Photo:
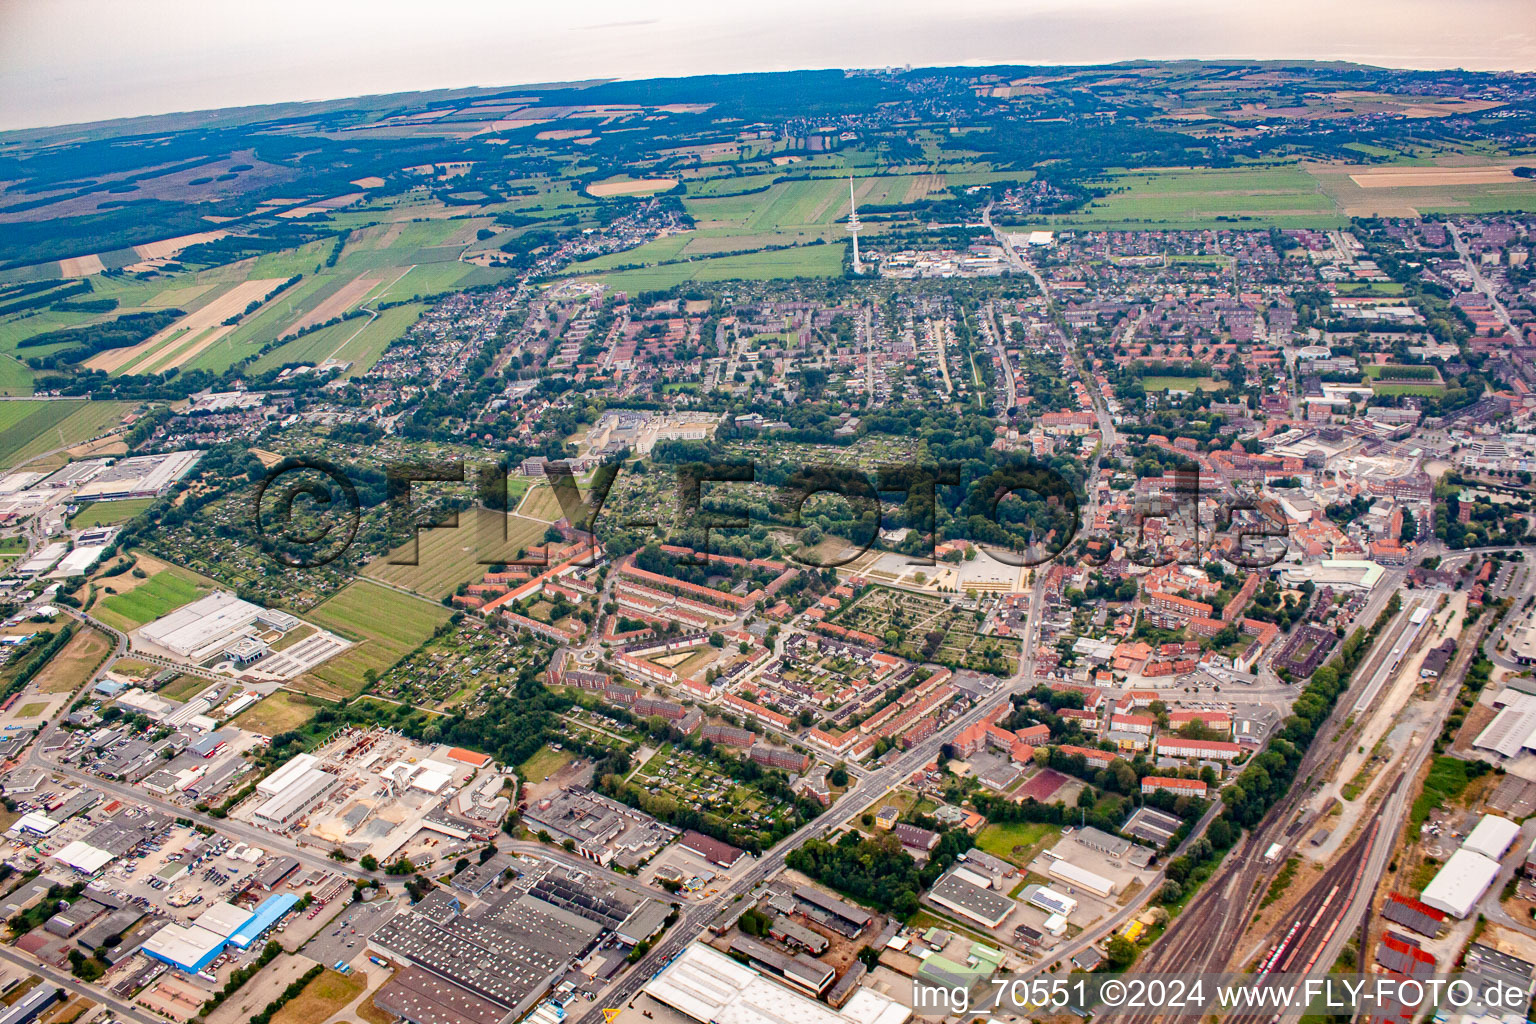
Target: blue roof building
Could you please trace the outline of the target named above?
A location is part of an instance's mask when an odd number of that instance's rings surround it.
[[[240,949],[246,949],[268,929],[289,913],[299,903],[299,898],[291,892],[271,895],[259,905],[249,919],[228,938],[229,944]]]

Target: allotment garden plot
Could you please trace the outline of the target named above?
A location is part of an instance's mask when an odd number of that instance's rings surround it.
[[[961,668],[1007,676],[1015,670],[1021,649],[1020,641],[978,633],[980,620],[977,614],[951,605],[946,598],[916,594],[882,587],[869,587],[855,603],[836,617],[836,625],[881,637],[888,650],[910,660],[930,661]]]
[[[783,822],[796,820],[797,814],[792,804],[771,797],[758,788],[742,785],[724,774],[706,758],[687,750],[664,745],[654,756],[636,771],[628,781],[658,796],[671,799],[683,807],[692,807],[718,820],[734,834],[772,831]]]

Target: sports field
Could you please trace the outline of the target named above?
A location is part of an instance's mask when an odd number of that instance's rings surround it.
[[[207,592],[208,588],[199,585],[190,575],[172,568],[155,574],[129,591],[107,597],[100,602],[94,614],[104,622],[126,631],[149,622],[191,602]]]
[[[407,542],[364,568],[362,575],[410,590],[437,601],[454,592],[460,584],[480,580],[492,563],[514,561],[518,551],[540,543],[548,524],[516,515],[505,517],[505,542],[501,523],[503,518],[488,510],[479,509],[461,514],[458,527],[423,530],[418,534],[418,547]],[[417,564],[393,564],[414,558]]]
[[[8,469],[51,450],[73,446],[104,432],[119,422],[132,407],[131,403],[106,401],[96,402],[83,400],[29,400],[0,402],[0,470]]]
[[[315,693],[328,696],[352,695],[362,690],[366,684],[364,673],[371,669],[379,675],[428,638],[451,614],[447,608],[360,579],[350,584],[331,598],[311,610],[307,618],[359,644],[300,678],[300,684],[310,683]]]

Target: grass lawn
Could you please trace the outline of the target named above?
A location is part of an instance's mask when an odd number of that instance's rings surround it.
[[[1207,377],[1153,376],[1140,378],[1144,389],[1149,392],[1175,390],[1191,392],[1198,390],[1218,391],[1226,386],[1224,382],[1220,382]]]
[[[1045,844],[1060,835],[1061,827],[1044,823],[1000,823],[986,825],[976,836],[977,845],[984,851],[1024,868]]]
[[[1443,384],[1432,383],[1388,382],[1377,380],[1372,380],[1369,385],[1376,394],[1397,395],[1435,396],[1441,394],[1445,389]]]
[[[1083,209],[1056,217],[1032,219],[1031,226],[1066,229],[1073,226],[1134,229],[1151,227],[1198,230],[1224,227],[1337,227],[1348,223],[1338,203],[1309,173],[1292,163],[1234,168],[1171,168],[1110,173],[1099,185],[1115,190]]]
[[[185,700],[214,684],[210,679],[193,675],[179,675],[157,691],[158,695],[172,700]]]
[[[328,694],[343,695],[359,693],[367,684],[365,673],[370,669],[380,675],[428,638],[452,614],[447,608],[364,581],[356,581],[311,611],[309,619],[359,644],[302,677],[306,681],[321,684],[315,688]]]
[[[96,613],[102,620],[121,629],[128,630],[147,623],[189,603],[203,595],[207,591],[186,574],[169,569],[155,574],[132,590],[105,598]]]
[[[84,683],[90,673],[111,648],[111,643],[103,633],[93,628],[81,628],[64,647],[36,677],[36,684],[42,693],[70,693]]]
[[[541,782],[575,760],[575,756],[566,750],[556,751],[546,745],[519,766],[524,779],[530,782]]]
[[[327,969],[313,979],[271,1019],[271,1024],[307,1024],[325,1020],[342,1009],[363,992],[366,986],[365,975],[358,973],[346,975]]]
[[[92,527],[111,526],[126,522],[142,513],[152,504],[155,499],[146,497],[104,501],[92,501],[81,507],[69,523],[76,529]]]
[[[314,715],[316,708],[305,696],[284,691],[276,691],[233,719],[233,723],[244,729],[271,737],[300,727]]]
[[[806,277],[833,277],[841,274],[846,244],[824,244],[777,250],[752,252],[709,258],[700,258],[597,275],[585,275],[613,287],[631,292],[666,289],[691,281],[760,280]]]
[[[33,702],[22,706],[17,710],[16,715],[19,718],[32,718],[39,717],[48,709],[48,702]]]

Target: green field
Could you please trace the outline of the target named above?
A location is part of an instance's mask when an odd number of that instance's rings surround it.
[[[1392,382],[1371,381],[1371,388],[1376,394],[1395,395],[1438,396],[1444,391],[1444,386],[1440,384],[1426,383]]]
[[[191,602],[207,591],[187,575],[168,569],[152,576],[130,591],[107,597],[101,601],[94,614],[104,622],[126,631],[149,622]]]
[[[558,499],[552,487],[546,484],[541,484],[531,488],[517,508],[518,515],[548,523],[552,523],[563,515]]]
[[[1049,840],[1054,840],[1061,832],[1060,826],[1041,823],[1008,823],[1004,824],[988,824],[976,834],[976,843],[983,851],[1025,868]]]
[[[519,766],[523,779],[529,782],[537,783],[543,781],[575,760],[575,755],[567,751],[556,751],[546,745]]]
[[[25,400],[0,402],[0,470],[13,467],[49,451],[82,443],[116,425],[131,407],[130,402],[96,402],[82,400]]]
[[[326,662],[307,676],[342,694],[356,694],[367,684],[364,673],[371,669],[380,675],[428,638],[451,614],[447,608],[359,579],[311,610],[307,617],[315,623],[359,643],[341,655]]]
[[[599,275],[584,274],[580,264],[574,268],[575,272],[602,282],[612,288],[633,292],[668,289],[690,281],[759,280],[804,277],[831,277],[841,274],[846,245],[828,244],[690,260]]]
[[[297,729],[314,716],[317,708],[301,695],[278,690],[235,718],[232,723],[243,729],[269,737]]]
[[[1207,377],[1167,376],[1148,376],[1140,379],[1146,392],[1176,390],[1191,392],[1198,390],[1220,390],[1227,385]]]
[[[407,542],[385,556],[376,559],[363,570],[362,575],[410,590],[436,600],[454,592],[460,584],[480,580],[492,563],[515,561],[518,551],[541,543],[547,524],[517,516],[506,517],[504,542],[500,516],[487,510],[478,509],[460,516],[458,527],[422,530],[418,535],[419,547]],[[394,564],[414,557],[416,564]]]
[[[1347,224],[1347,218],[1314,177],[1295,164],[1232,169],[1203,169],[1185,168],[1113,173],[1092,185],[1110,192],[1083,209],[1055,217],[1042,217],[1034,226],[1136,229],[1151,226],[1169,229],[1201,230],[1222,227],[1339,227]]]
[[[33,390],[33,372],[21,361],[8,353],[0,353],[0,396],[21,396],[30,395]]]
[[[93,501],[83,505],[70,521],[72,528],[82,528],[117,525],[136,517],[152,505],[155,499],[146,497],[103,501]]]

